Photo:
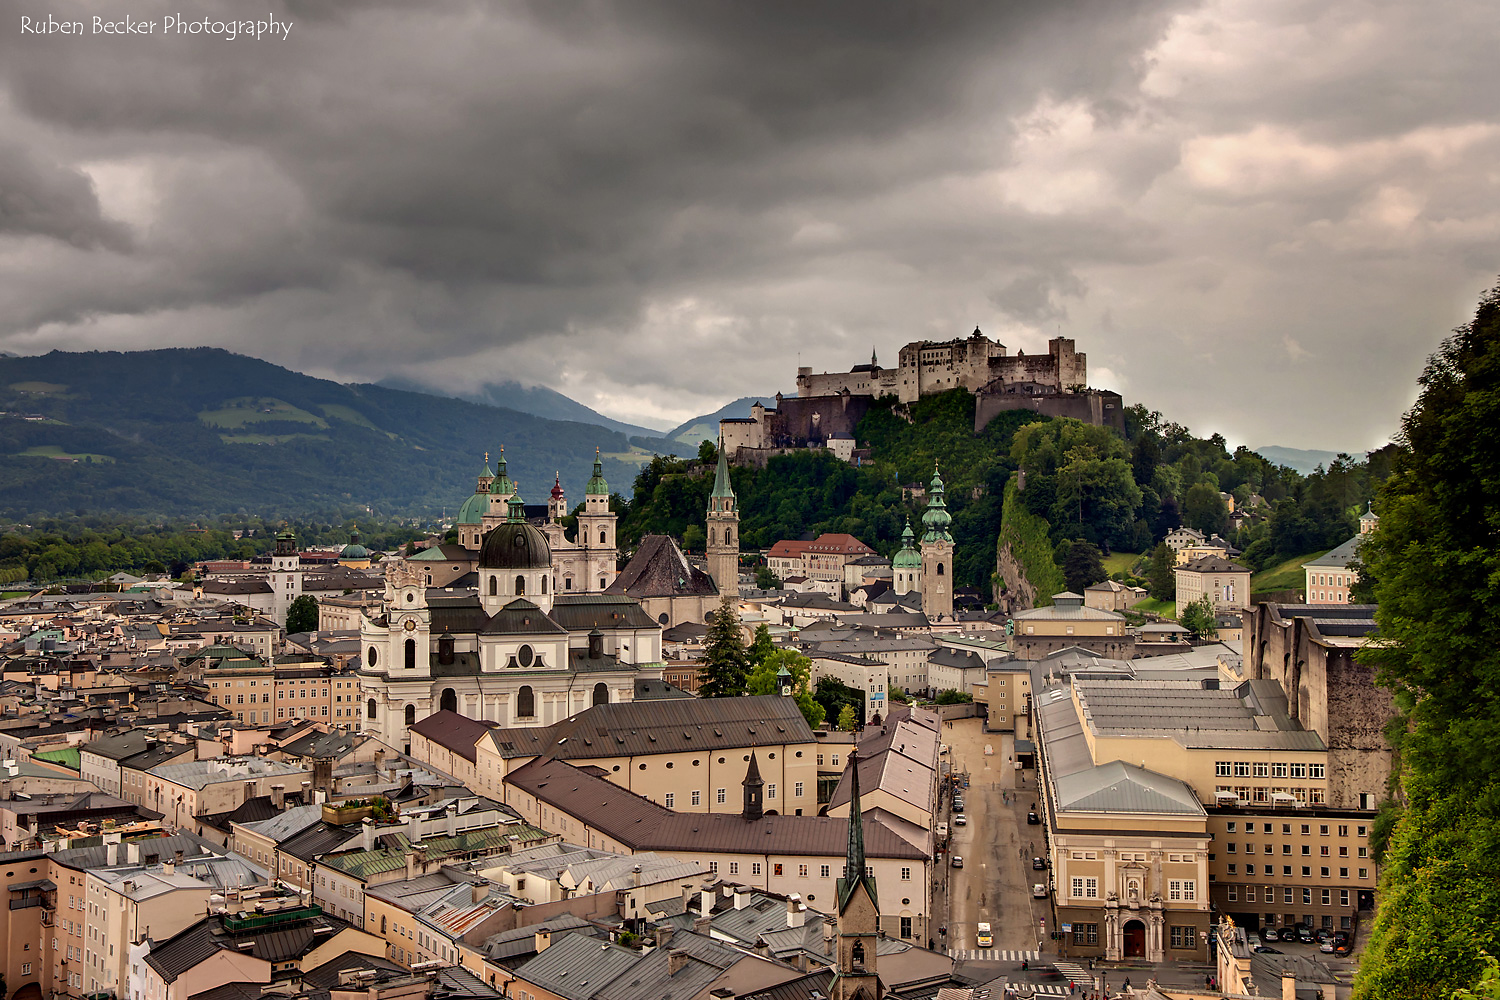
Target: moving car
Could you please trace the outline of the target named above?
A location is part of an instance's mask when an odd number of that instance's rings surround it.
[[[1048,890],[1045,884],[1038,883],[1032,886],[1032,894],[1034,898],[1046,898],[1048,895]]]
[[[993,944],[993,940],[991,926],[988,922],[979,922],[977,925],[977,935],[976,939],[977,947],[982,948],[990,948]]]
[[[953,822],[954,826],[965,826],[967,822],[965,813],[958,813],[953,816]]]
[[[1046,859],[1039,857],[1033,857],[1032,862],[1032,870],[1045,870],[1047,867]]]
[[[963,795],[955,795],[953,802],[953,810],[956,812],[961,812],[965,811],[965,801]]]
[[[953,855],[951,863],[953,868],[960,868],[964,867],[963,857],[957,855]]]
[[[1029,811],[1027,815],[1027,822],[1031,825],[1040,825],[1040,820],[1036,811]]]

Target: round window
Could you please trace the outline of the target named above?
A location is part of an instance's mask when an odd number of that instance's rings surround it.
[[[368,651],[367,658],[367,662],[370,667],[376,666],[378,659],[377,647],[371,646]]]
[[[523,644],[519,649],[517,653],[517,660],[521,667],[526,668],[530,667],[536,658],[532,647],[528,644]]]
[[[724,764],[726,759],[724,757],[720,757],[719,759],[718,757],[718,763],[723,764]]]
[[[415,599],[415,594],[412,592],[408,592],[406,595],[406,602],[409,604],[414,603]]]

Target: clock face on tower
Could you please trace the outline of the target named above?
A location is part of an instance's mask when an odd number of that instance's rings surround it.
[[[417,627],[416,621],[412,619],[409,619],[404,622],[403,628],[409,632],[414,631]]]

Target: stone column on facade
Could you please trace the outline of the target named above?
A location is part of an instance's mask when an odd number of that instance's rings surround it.
[[[1164,961],[1165,957],[1164,939],[1164,924],[1163,905],[1159,894],[1154,892],[1150,896],[1146,957],[1147,961],[1155,963]]]
[[[1108,894],[1105,906],[1104,922],[1105,926],[1105,961],[1120,961],[1123,955],[1123,946],[1122,927],[1119,914],[1119,902],[1118,893],[1112,890]]]

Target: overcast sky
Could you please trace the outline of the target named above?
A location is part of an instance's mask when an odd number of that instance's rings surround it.
[[[1234,443],[1359,450],[1384,442],[1413,397],[1422,361],[1500,272],[1500,4],[1285,0],[826,3],[712,2],[532,3],[126,0],[60,2],[53,17],[152,20],[153,36],[23,35],[17,4],[0,20],[0,348],[17,352],[217,345],[344,382],[397,374],[448,387],[512,378],[549,385],[616,418],[667,426],[745,394],[792,389],[797,363],[835,371],[914,341],[985,333],[1029,354],[1061,331],[1089,355],[1090,381]],[[283,40],[161,35],[162,15],[267,17],[292,24]]]

